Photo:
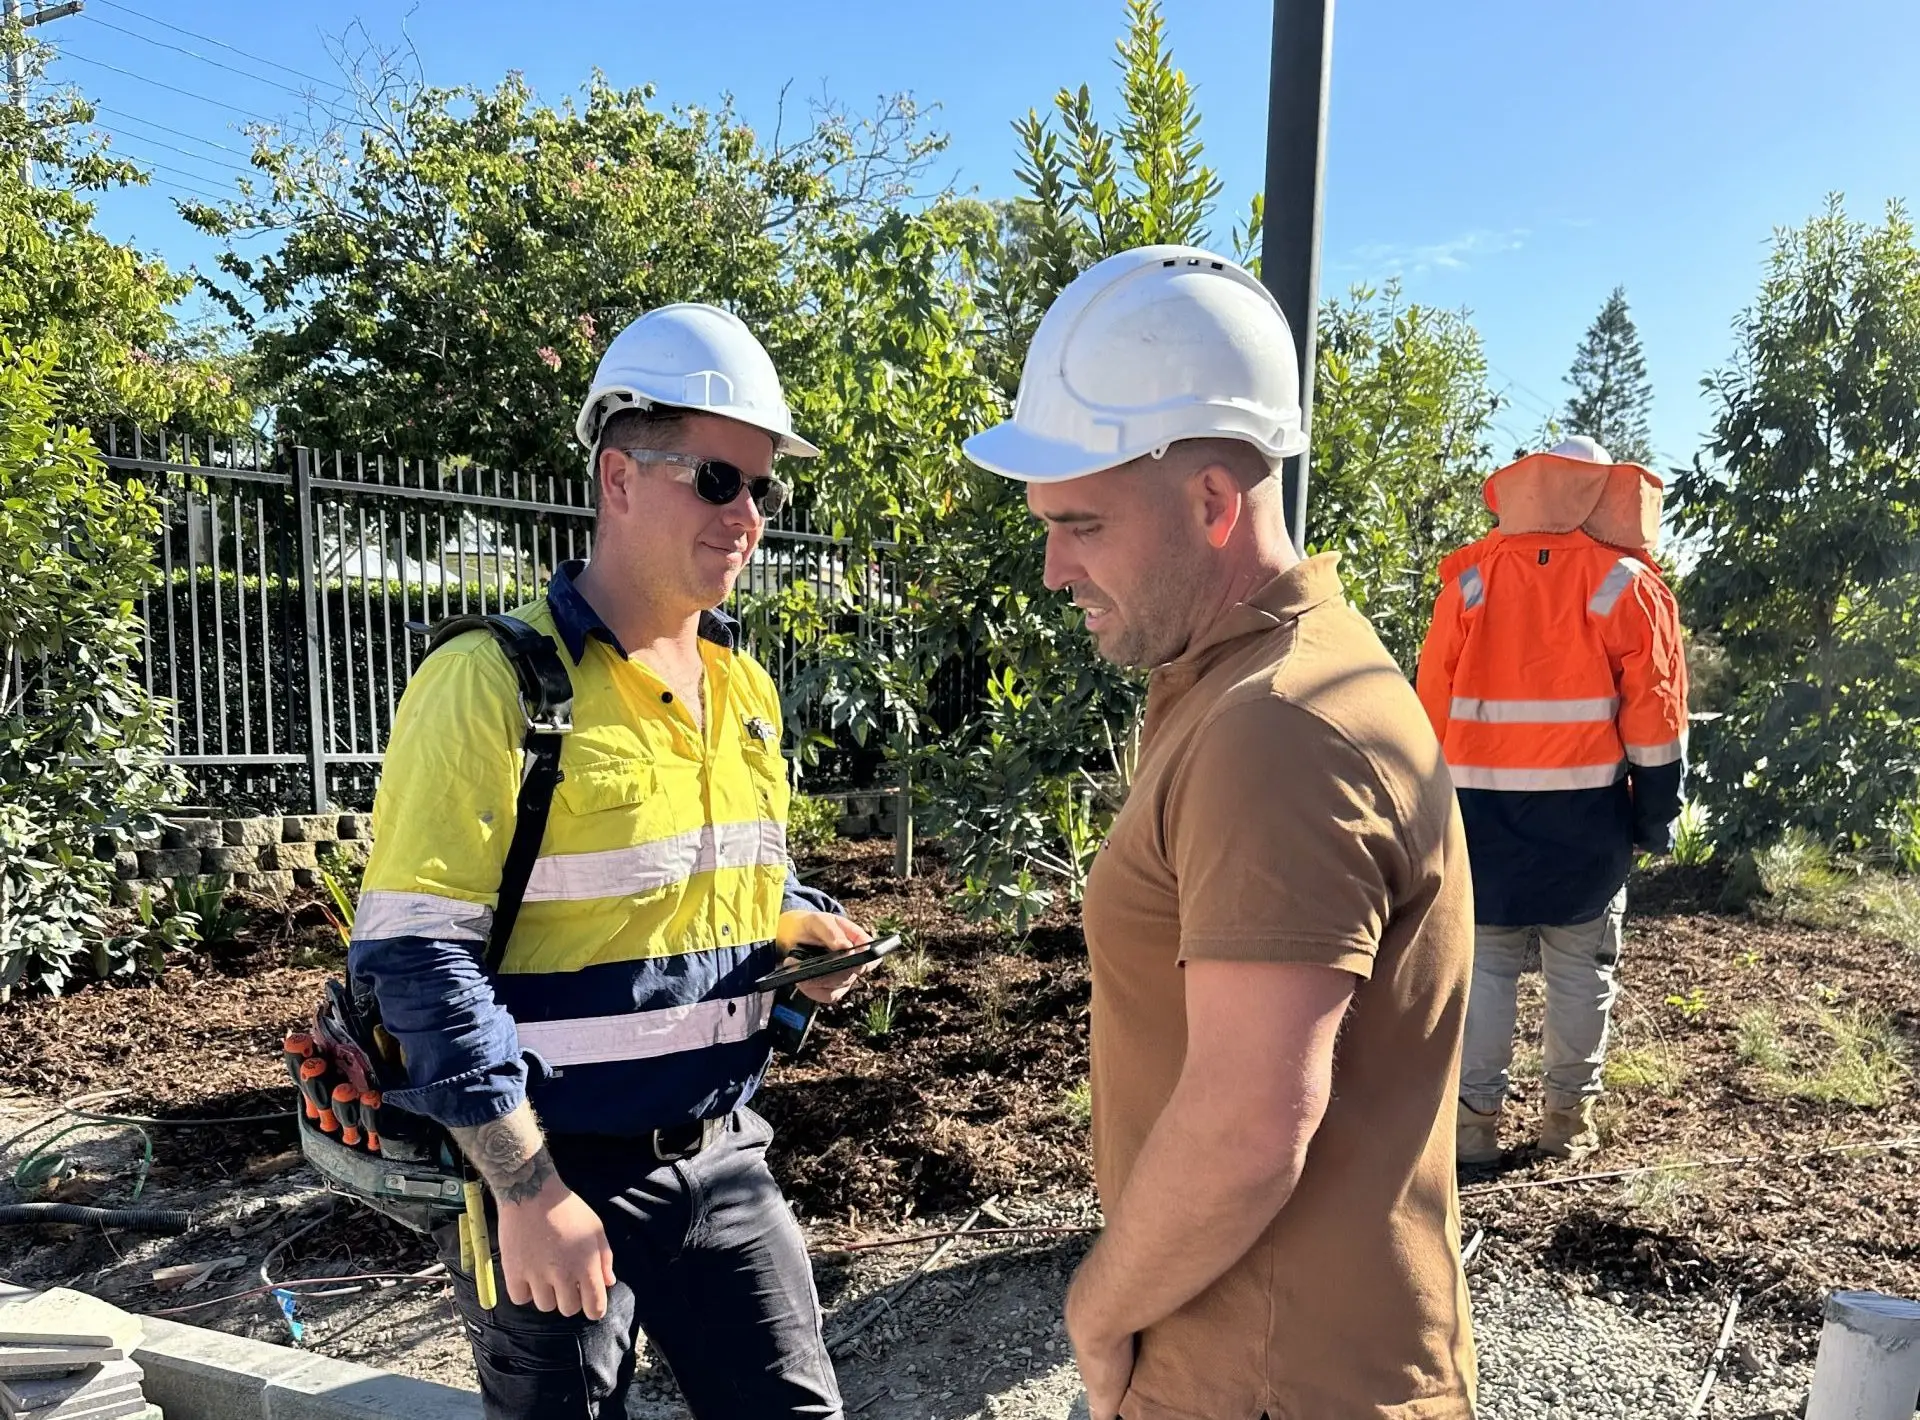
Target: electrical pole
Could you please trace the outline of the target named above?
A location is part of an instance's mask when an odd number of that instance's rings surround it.
[[[1303,421],[1310,429],[1313,409],[1319,267],[1326,128],[1332,49],[1334,0],[1274,0],[1262,258],[1263,281],[1279,303],[1294,336],[1299,362]],[[1284,464],[1283,489],[1289,529],[1298,550],[1305,551],[1309,453],[1304,452]]]
[[[26,118],[28,103],[27,55],[23,46],[11,42],[12,31],[17,27],[22,33],[27,29],[80,12],[83,8],[83,0],[72,0],[46,8],[36,8],[32,14],[22,15],[21,0],[3,0],[5,21],[9,32],[8,63],[9,97],[13,106]],[[34,180],[30,147],[23,136],[21,167],[23,181],[30,187]],[[23,135],[28,132],[23,123]]]

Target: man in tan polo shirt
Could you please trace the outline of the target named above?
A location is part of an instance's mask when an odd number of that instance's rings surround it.
[[[1083,914],[1093,973],[1092,1072],[1095,1167],[1107,1226],[1073,1282],[1065,1309],[1093,1420],[1467,1420],[1475,1377],[1454,1178],[1454,1090],[1469,977],[1473,916],[1463,833],[1441,752],[1412,689],[1342,592],[1333,556],[1300,561],[1287,537],[1276,468],[1303,446],[1294,343],[1271,296],[1241,268],[1197,249],[1153,246],[1105,260],[1062,292],[1033,339],[1013,419],[967,442],[975,463],[1028,484],[1029,508],[1048,525],[1046,585],[1069,589],[1103,658],[1151,671],[1139,772],[1090,877]]]

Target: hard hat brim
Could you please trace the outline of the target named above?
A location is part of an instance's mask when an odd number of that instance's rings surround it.
[[[1129,461],[1133,456],[1115,452],[1107,455],[1093,454],[1072,442],[1042,438],[1008,420],[963,441],[965,457],[989,472],[1020,482],[1062,482],[1090,475]]]
[[[1069,481],[1121,466],[1151,453],[1152,449],[1091,451],[1071,441],[1042,438],[1009,419],[963,442],[965,456],[985,470],[1019,482],[1048,483]],[[1224,428],[1208,429],[1182,434],[1182,438],[1229,438],[1248,443],[1276,462],[1303,452],[1308,442],[1304,432],[1295,431],[1275,448],[1250,435]]]
[[[650,398],[640,391],[625,386],[598,390],[585,401],[576,419],[575,432],[577,440],[590,452],[595,448],[600,421],[604,416],[599,406],[611,395],[625,396],[631,409],[674,408],[690,413],[730,419],[766,433],[774,442],[776,455],[812,459],[821,455],[818,447],[789,430],[778,428],[735,407],[721,406],[672,405]]]

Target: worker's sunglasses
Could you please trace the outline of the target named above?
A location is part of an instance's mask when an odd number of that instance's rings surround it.
[[[677,481],[690,484],[698,497],[709,504],[723,508],[732,503],[744,488],[762,517],[772,518],[785,506],[790,495],[788,486],[773,476],[749,477],[737,466],[727,461],[668,451],[642,448],[620,450],[637,462],[670,465],[680,470],[673,475]]]

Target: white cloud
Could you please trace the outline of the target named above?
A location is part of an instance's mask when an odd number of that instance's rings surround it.
[[[1336,270],[1359,273],[1370,279],[1405,275],[1417,277],[1437,272],[1466,270],[1473,262],[1520,249],[1531,234],[1530,228],[1521,227],[1500,231],[1476,229],[1444,241],[1425,244],[1369,243],[1354,249],[1348,260],[1338,263]]]

